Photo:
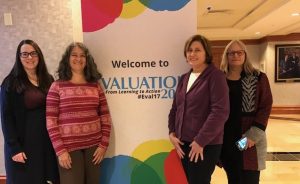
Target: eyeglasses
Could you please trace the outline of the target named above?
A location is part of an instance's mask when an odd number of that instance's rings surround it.
[[[243,56],[245,53],[245,51],[243,50],[237,50],[239,51],[235,51],[227,52],[227,56],[231,56],[232,57],[236,54],[239,56]]]
[[[30,54],[31,57],[38,57],[38,53],[35,51],[31,51],[33,52],[28,53],[30,52],[22,52],[19,54],[21,58],[28,58]]]

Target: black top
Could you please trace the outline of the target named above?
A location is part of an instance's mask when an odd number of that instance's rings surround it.
[[[227,83],[229,88],[230,108],[230,112],[229,117],[225,124],[224,129],[223,151],[223,153],[230,155],[234,152],[238,151],[235,144],[236,141],[241,138],[241,123],[240,121],[241,117],[242,93],[242,89],[241,80],[228,80],[227,78]]]

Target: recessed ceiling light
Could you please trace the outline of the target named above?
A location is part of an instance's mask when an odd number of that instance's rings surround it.
[[[300,14],[300,13],[292,13],[291,16],[299,16]]]

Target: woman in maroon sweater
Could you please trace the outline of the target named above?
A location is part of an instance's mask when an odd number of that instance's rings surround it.
[[[224,136],[224,140],[221,157],[222,164],[226,172],[229,184],[258,184],[259,182],[260,170],[265,169],[265,165],[267,148],[265,129],[266,129],[272,105],[272,96],[270,86],[266,75],[253,67],[249,60],[249,57],[247,53],[246,47],[240,40],[233,40],[225,48],[221,65],[221,70],[226,74],[230,97],[230,113],[229,118],[225,124]],[[242,137],[247,137],[247,143],[245,149],[241,151],[237,148],[236,143]]]
[[[97,67],[88,49],[81,43],[72,43],[67,48],[60,62],[58,70],[59,80],[54,82],[50,88],[47,97],[47,129],[58,159],[59,164],[60,180],[61,184],[98,184],[100,181],[100,163],[103,158],[108,146],[111,127],[111,120],[105,96],[98,82],[102,75],[97,71]]]
[[[170,111],[168,124],[170,140],[174,146],[178,155],[181,159],[184,170],[189,184],[209,184],[216,164],[220,155],[223,138],[223,130],[224,124],[227,119],[229,112],[229,105],[228,88],[226,82],[225,75],[212,64],[212,55],[208,41],[206,38],[200,35],[195,35],[186,41],[184,49],[184,55],[192,69],[182,76],[178,85],[172,107]]]

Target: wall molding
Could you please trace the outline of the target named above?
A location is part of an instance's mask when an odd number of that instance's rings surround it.
[[[259,39],[250,39],[240,40],[242,41],[247,45],[258,45],[264,43],[272,42],[285,41],[300,41],[300,33],[291,33],[287,35],[278,35],[266,36]],[[217,47],[225,48],[225,46],[232,40],[212,40],[210,41],[212,48],[219,48]]]
[[[0,176],[0,184],[6,184],[6,177],[4,176]]]
[[[271,114],[300,114],[300,106],[273,106],[271,112]]]

